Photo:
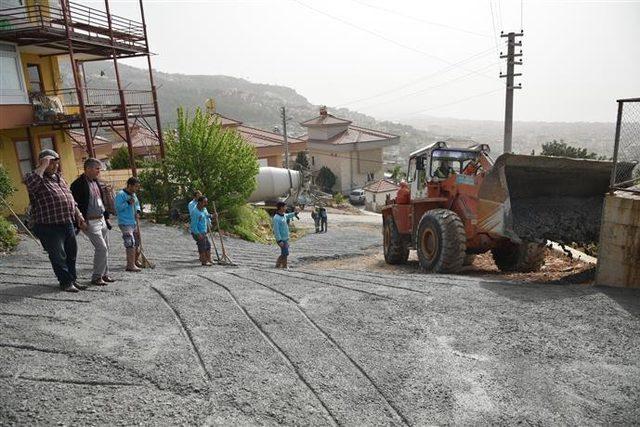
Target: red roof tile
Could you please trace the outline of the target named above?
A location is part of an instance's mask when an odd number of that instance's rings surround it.
[[[309,139],[308,134],[300,137],[303,140],[316,143],[322,143],[334,145],[362,143],[385,140],[389,140],[397,138],[399,137],[396,135],[384,132],[365,128],[353,125],[350,125],[346,131],[342,132],[327,140],[317,140]]]
[[[396,191],[399,187],[399,185],[392,181],[386,179],[382,179],[371,183],[364,186],[363,190],[375,193],[381,193],[385,192]]]

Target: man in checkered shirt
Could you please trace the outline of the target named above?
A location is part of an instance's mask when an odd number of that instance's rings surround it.
[[[33,230],[47,252],[55,274],[63,291],[70,292],[76,292],[87,287],[77,283],[76,268],[77,244],[74,223],[82,230],[86,229],[86,222],[79,210],[71,192],[66,182],[59,172],[60,157],[55,151],[48,149],[39,152],[39,166],[32,172],[25,176],[25,184],[28,190],[31,203],[31,221],[34,225]]]

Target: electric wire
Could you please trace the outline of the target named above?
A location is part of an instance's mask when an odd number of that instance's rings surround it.
[[[376,32],[368,29],[339,17],[326,12],[311,6],[299,0],[290,0],[301,6],[332,19],[381,39],[400,47],[436,60],[448,64],[448,65],[460,68],[466,71],[471,71],[464,67],[460,66],[455,63],[422,50],[405,44]],[[493,79],[495,77],[484,74],[478,73],[487,78]]]
[[[474,73],[468,73],[463,75],[450,79],[442,83],[409,93],[401,95],[392,99],[377,103],[363,106],[358,108],[362,110],[388,104],[409,97],[425,93],[431,90],[450,84],[450,83],[464,79],[474,75]],[[496,62],[487,65],[481,68],[475,71],[481,71],[495,66],[501,64],[501,62]]]
[[[346,102],[338,103],[336,107],[344,107],[377,98],[389,94],[394,93],[400,90],[437,76],[454,69],[453,64],[439,70],[398,86],[366,97],[360,98]],[[457,62],[454,64],[457,65],[472,62],[485,56],[494,48],[494,47],[484,50],[465,59]]]
[[[360,0],[350,0],[353,2],[370,8],[375,9],[396,15],[401,17],[430,25],[436,26],[477,36],[486,37],[490,38],[492,36],[489,35],[453,26],[432,21],[425,20],[425,19],[405,14],[392,9],[385,8],[373,5]]]
[[[499,57],[499,46],[495,21],[494,12],[492,2],[492,0],[488,0],[490,8],[491,18],[492,20],[493,32],[495,43],[496,55],[497,53]]]

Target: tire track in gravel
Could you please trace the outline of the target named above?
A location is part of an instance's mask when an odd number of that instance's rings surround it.
[[[57,320],[61,321],[65,319],[63,319],[58,317],[46,315],[34,314],[11,313],[9,312],[0,312],[0,316],[13,316],[17,317],[34,318],[42,318],[50,320]]]
[[[332,287],[336,287],[348,290],[365,294],[379,298],[390,300],[395,300],[394,298],[384,295],[373,292],[363,290],[342,285],[335,284],[323,282],[318,280],[310,279],[306,277],[295,276],[291,274],[288,270],[285,274],[287,274],[291,277],[302,279]],[[279,274],[272,271],[261,268],[251,268],[253,270],[274,275]]]
[[[320,403],[323,408],[336,426],[339,426],[340,424],[318,393],[313,387],[304,377],[287,355],[269,335],[255,319],[250,315],[246,309],[237,299],[228,287],[215,280],[203,275],[197,275],[200,277],[222,288],[227,292],[238,308],[253,325],[262,337],[276,352],[290,369],[297,375],[300,380],[312,393]]]
[[[178,311],[170,303],[166,296],[160,290],[153,286],[150,288],[157,293],[172,313],[177,322],[180,327],[181,332],[186,338],[190,344],[190,347],[196,358],[207,380],[211,382],[212,378],[210,373],[207,369],[203,358],[195,342],[191,331]]]
[[[326,274],[320,274],[312,273],[307,270],[303,271],[299,270],[300,273],[310,275],[316,277],[333,278],[343,280],[347,280],[362,283],[369,285],[373,284],[384,287],[395,289],[400,289],[429,296],[433,296],[432,293],[406,287],[379,283],[357,279],[349,277],[348,278]],[[450,286],[455,286],[454,284]]]
[[[89,300],[70,299],[50,298],[40,297],[21,294],[2,292],[0,292],[0,296],[10,296],[24,298],[40,300],[47,301],[61,302],[82,303],[90,303],[93,301]]]
[[[296,299],[268,285],[254,279],[241,276],[235,273],[225,273],[241,279],[249,281],[264,287],[282,296],[294,304],[294,305],[299,312],[312,326],[316,330],[330,342],[339,352],[343,354],[358,371],[366,378],[387,404],[393,413],[406,425],[411,426],[411,423],[391,401],[359,363],[352,358],[341,345],[314,321]]]
[[[64,384],[79,385],[102,386],[111,386],[120,387],[125,386],[134,387],[145,387],[145,384],[141,383],[136,383],[116,381],[81,380],[66,379],[50,378],[38,377],[24,376],[20,374],[16,376],[5,376],[0,378],[8,378],[27,381],[51,383]]]

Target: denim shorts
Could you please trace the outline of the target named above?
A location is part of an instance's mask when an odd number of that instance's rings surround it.
[[[287,257],[288,255],[289,257],[289,245],[287,241],[281,241],[277,243],[285,243],[280,247],[281,251],[281,256]]]
[[[121,230],[125,248],[131,248],[139,246],[139,236],[135,225],[118,225]]]
[[[192,237],[196,242],[198,250],[199,253],[208,252],[211,250],[211,244],[206,234],[196,234],[192,233]],[[203,236],[203,239],[198,237]]]

